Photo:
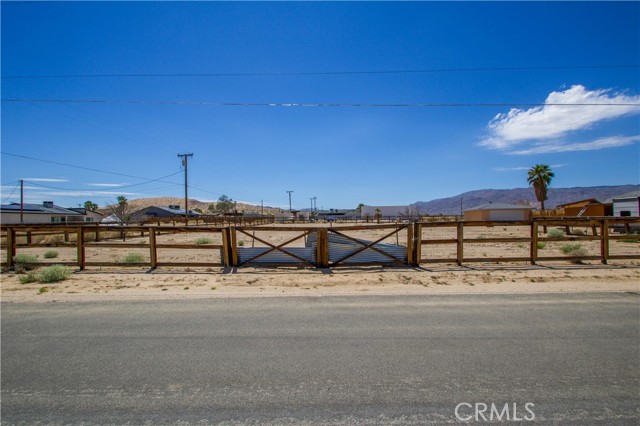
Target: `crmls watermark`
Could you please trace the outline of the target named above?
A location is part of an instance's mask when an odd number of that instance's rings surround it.
[[[462,402],[455,406],[455,415],[458,420],[467,422],[473,420],[477,422],[512,421],[535,421],[535,414],[533,410],[534,404],[530,402],[524,404],[524,409],[516,403],[505,403],[502,407],[493,403],[488,404],[480,402],[473,403]]]

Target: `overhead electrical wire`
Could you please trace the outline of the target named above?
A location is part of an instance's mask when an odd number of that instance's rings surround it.
[[[132,178],[148,181],[152,179],[144,177],[115,172],[112,172],[98,169],[64,163],[48,160],[32,157],[16,154],[4,151],[0,151],[0,154],[20,158],[48,163],[58,165],[80,169],[85,170],[102,173]],[[175,182],[162,182],[165,183],[175,184]]]
[[[300,107],[304,108],[313,107],[416,107],[424,108],[453,107],[471,108],[476,107],[513,107],[559,106],[578,107],[590,106],[597,107],[624,107],[635,106],[640,107],[640,103],[541,103],[537,102],[501,103],[240,103],[197,101],[165,101],[143,100],[116,100],[94,99],[2,99],[1,102],[12,103],[75,103],[100,104],[169,105],[196,106],[233,107]]]
[[[182,170],[170,174],[156,179],[152,179],[145,182],[134,184],[113,187],[114,190],[117,189],[129,188],[148,184],[154,182],[163,181],[161,180],[175,175],[183,173]],[[32,182],[27,179],[24,180],[32,185],[45,188],[52,189],[64,190],[73,191],[85,191],[89,189],[85,188],[69,188],[50,186]],[[183,184],[177,183],[172,183],[172,185],[181,185]]]
[[[403,74],[442,73],[467,72],[512,71],[570,70],[575,69],[618,69],[639,68],[640,65],[587,65],[565,66],[536,66],[514,67],[478,67],[444,68],[433,68],[410,70],[388,70],[368,71],[364,70],[348,71],[277,72],[235,73],[131,73],[76,74],[42,75],[10,75],[0,77],[4,79],[34,79],[57,78],[138,78],[161,77],[237,77],[290,76],[316,76],[339,75],[370,75]]]
[[[19,187],[20,185],[19,181],[18,184],[14,187],[12,191],[7,197],[2,200],[2,204],[3,204],[13,196],[13,195]]]

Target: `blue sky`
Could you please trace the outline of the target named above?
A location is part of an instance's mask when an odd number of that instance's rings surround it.
[[[474,189],[526,187],[526,168],[539,163],[551,165],[556,173],[553,187],[638,184],[640,173],[640,2],[518,2],[302,3],[200,2],[192,3],[128,2],[2,3],[2,203],[18,201],[17,181],[25,178],[25,200],[31,202],[54,200],[58,205],[75,206],[89,199],[103,206],[124,194],[128,199],[157,196],[183,196],[183,177],[177,153],[194,153],[189,163],[190,198],[215,201],[222,193],[240,201],[288,207],[287,190],[293,190],[293,207],[306,208],[316,195],[318,208],[351,208],[362,202],[371,205],[399,205],[445,197]],[[343,106],[283,106],[279,104],[338,104]],[[31,102],[27,100],[68,100],[101,102]]]

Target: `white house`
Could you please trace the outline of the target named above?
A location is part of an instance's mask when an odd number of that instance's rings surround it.
[[[73,223],[84,222],[94,222],[94,218],[78,211],[57,206],[51,201],[46,201],[41,204],[23,204],[22,210],[20,203],[15,203],[0,205],[0,222],[3,224],[18,224],[22,223],[29,224]],[[21,209],[23,220],[21,223]]]
[[[634,191],[629,193],[623,194],[612,198],[613,208],[613,216],[620,217],[636,217],[640,216],[640,191]]]

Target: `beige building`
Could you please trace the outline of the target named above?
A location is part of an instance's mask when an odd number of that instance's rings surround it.
[[[493,203],[489,202],[489,203],[464,210],[463,215],[464,220],[471,221],[510,221],[529,220],[532,216],[532,207],[502,203]]]

